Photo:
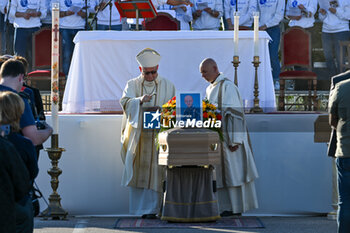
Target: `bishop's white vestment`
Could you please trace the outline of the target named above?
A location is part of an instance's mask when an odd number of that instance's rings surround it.
[[[251,209],[258,208],[258,204],[254,181],[258,177],[258,173],[255,164],[249,140],[244,114],[242,101],[237,87],[233,82],[220,73],[217,79],[206,88],[206,98],[212,103],[217,105],[222,112],[222,127],[224,138],[224,142],[222,142],[221,164],[216,166],[218,191],[219,208],[220,212],[227,211],[233,211],[233,213],[242,213]],[[231,152],[227,146],[231,146],[240,145],[236,151]]]
[[[130,213],[135,215],[152,214],[158,214],[160,205],[162,190],[162,182],[164,178],[164,174],[165,168],[158,165],[158,151],[154,141],[157,135],[156,130],[143,129],[143,112],[145,108],[157,106],[161,107],[164,104],[175,95],[175,87],[171,82],[159,76],[153,81],[150,82],[143,79],[141,75],[139,77],[129,80],[124,90],[120,103],[123,109],[123,115],[121,137],[121,154],[122,160],[125,166],[122,178],[122,185],[130,187]],[[155,93],[150,102],[144,102],[141,106],[140,102],[143,95]]]

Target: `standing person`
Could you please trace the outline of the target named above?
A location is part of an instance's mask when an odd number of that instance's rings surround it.
[[[110,3],[112,7],[110,9],[110,6],[106,6],[107,0],[95,0],[94,4],[95,6],[95,11],[99,11],[97,13],[97,25],[96,29],[99,30],[111,30],[122,31],[122,26],[126,19],[121,17],[118,10],[113,2],[110,2]],[[111,28],[109,28],[109,25],[111,25]]]
[[[23,198],[28,192],[30,188],[29,175],[26,167],[18,153],[12,144],[6,140],[2,137],[1,128],[0,130],[0,213],[0,232],[12,233],[16,233],[16,203]],[[1,123],[1,117],[0,120]]]
[[[25,76],[25,69],[23,64],[20,60],[10,59],[2,64],[0,71],[0,92],[7,91],[11,91],[16,93],[20,92],[21,88],[22,88]],[[38,130],[36,126],[35,121],[33,117],[33,114],[28,103],[26,99],[23,99],[25,104],[25,109],[20,121],[20,125],[22,134],[31,140],[34,145],[39,145],[46,141],[51,134],[53,130],[48,124],[44,123],[46,128]]]
[[[2,49],[2,53],[5,54],[14,54],[14,25],[13,27],[14,18],[9,16],[10,6],[10,1],[2,0],[1,5],[2,3],[1,9],[3,9],[4,15],[4,34],[2,37],[2,45],[1,43]]]
[[[5,16],[7,12],[5,12],[5,11],[7,4],[7,0],[0,0],[0,25],[1,43],[1,52],[2,54],[6,54],[6,50],[5,48],[6,44],[4,40],[5,40],[5,30],[4,32],[5,26]]]
[[[223,5],[222,0],[193,0],[192,14],[193,16],[192,26],[193,30],[219,30],[220,26],[220,19],[223,15]]]
[[[85,0],[59,0],[60,8],[60,32],[62,37],[63,55],[63,62],[62,67],[64,72],[67,77],[69,69],[74,48],[74,44],[73,40],[75,36],[80,30],[84,30],[86,25],[86,20],[84,19],[88,16],[85,9],[83,9],[85,6]],[[88,1],[88,7],[90,7],[90,1]]]
[[[337,142],[336,129],[332,129],[331,134],[330,140],[328,144],[328,148],[327,152],[328,156],[333,157],[335,157],[336,147]],[[334,89],[336,84],[340,82],[345,80],[350,79],[350,70],[332,77],[331,80],[330,96],[332,93]]]
[[[350,188],[349,190],[350,184],[350,116],[350,81],[349,79],[339,82],[331,93],[329,101],[329,121],[331,126],[336,129],[337,141],[335,156],[336,158],[338,186],[338,213],[337,217],[338,225],[338,233],[346,233],[350,232]]]
[[[0,99],[1,119],[0,124],[3,125],[9,124],[10,128],[10,132],[6,137],[15,147],[26,166],[29,173],[29,184],[32,186],[35,179],[38,173],[38,168],[36,151],[34,146],[30,139],[26,138],[19,133],[20,129],[19,124],[21,117],[24,111],[24,103],[20,96],[13,92],[9,91],[0,93]],[[17,203],[15,207],[16,211],[16,232],[33,232],[34,221],[33,211],[32,200],[28,191],[25,196]]]
[[[162,196],[162,182],[164,178],[164,168],[158,165],[158,151],[155,142],[156,132],[153,130],[143,129],[143,111],[159,108],[175,95],[175,88],[173,84],[158,74],[158,67],[160,56],[155,50],[148,48],[141,51],[136,57],[141,73],[138,77],[130,80],[125,87],[120,103],[124,112],[122,124],[121,141],[121,154],[123,162],[125,166],[122,179],[122,185],[130,187],[130,201],[129,205],[130,213],[136,215],[142,215],[143,218],[156,218],[156,214],[159,213]]]
[[[219,210],[222,216],[230,216],[236,214],[240,214],[251,209],[258,208],[258,204],[254,181],[258,177],[258,173],[255,164],[247,130],[243,108],[243,104],[238,89],[234,83],[219,72],[216,62],[212,58],[207,58],[202,61],[199,68],[203,78],[210,83],[206,90],[206,97],[212,103],[217,105],[222,114],[222,130],[224,137],[224,142],[222,142],[222,153],[221,155],[222,161],[221,165],[216,166],[217,172],[218,197],[219,205]]]
[[[239,25],[239,29],[242,30],[248,30],[251,28],[253,21],[253,12],[257,12],[257,1],[255,0],[240,0],[237,7],[239,14],[240,12]],[[236,10],[236,0],[225,0],[224,3],[224,10],[226,21],[228,26],[228,30],[233,30],[234,28],[234,14]]]
[[[11,3],[9,17],[13,17],[14,19],[15,34],[14,37],[14,50],[15,54],[22,56],[27,58],[29,64],[32,64],[32,36],[35,32],[39,30],[41,25],[41,18],[46,18],[47,9],[45,4],[45,0],[33,0],[29,1],[25,0],[11,0]]]
[[[270,59],[272,71],[273,81],[275,85],[275,89],[279,89],[279,78],[280,70],[279,49],[281,33],[280,30],[280,22],[284,19],[285,4],[285,0],[258,0],[258,9],[260,13],[259,24],[259,30],[264,30],[268,33],[271,38],[269,42],[269,47]]]
[[[291,27],[299,26],[305,29],[309,29],[313,27],[314,26],[315,18],[314,16],[317,10],[317,1],[313,0],[288,0],[286,7],[286,17],[290,20],[288,25]]]
[[[322,29],[322,42],[324,54],[326,61],[327,67],[329,74],[329,78],[341,72],[339,67],[340,63],[340,50],[339,41],[346,41],[350,40],[349,24],[350,16],[350,2],[347,0],[338,0],[328,6],[323,6],[320,2],[319,15],[319,19],[323,22]]]

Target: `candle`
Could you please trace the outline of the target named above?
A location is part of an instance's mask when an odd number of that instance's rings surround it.
[[[254,56],[259,56],[259,12],[255,12],[253,13],[254,23]]]
[[[234,56],[238,56],[238,43],[239,37],[238,39],[239,29],[239,13],[236,11],[234,14]]]
[[[59,3],[52,3],[52,37],[51,60],[51,116],[52,120],[53,134],[58,134],[58,119],[59,97],[59,43]]]

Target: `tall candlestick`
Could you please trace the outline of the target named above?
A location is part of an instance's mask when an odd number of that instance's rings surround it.
[[[238,43],[239,37],[238,39],[239,29],[239,12],[236,11],[234,14],[234,56],[238,56]]]
[[[254,56],[259,56],[259,12],[255,12],[253,13],[254,23]]]
[[[52,120],[53,134],[58,134],[58,119],[59,97],[59,43],[59,3],[52,3],[52,38],[51,61],[51,66],[52,64],[51,71],[51,112]]]

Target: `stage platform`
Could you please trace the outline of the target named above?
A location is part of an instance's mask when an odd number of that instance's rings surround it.
[[[259,209],[247,212],[248,214],[259,215],[279,215],[312,214],[326,213],[331,211],[332,195],[332,172],[331,159],[326,156],[327,143],[314,143],[314,122],[320,114],[316,113],[308,114],[247,114],[247,120],[255,158],[260,177],[256,181],[256,185],[259,203]],[[87,114],[83,115],[60,115],[59,122],[60,146],[67,150],[63,153],[59,165],[63,172],[59,178],[60,182],[58,191],[62,198],[62,206],[72,215],[128,215],[128,188],[120,186],[123,167],[119,152],[120,148],[121,115],[113,115],[103,114],[99,115]],[[46,152],[42,151],[39,162],[40,173],[36,181],[46,198],[51,194],[50,178],[47,172],[51,165]],[[44,146],[50,146],[50,139]],[[41,202],[42,210],[46,205]],[[47,122],[51,121],[50,115]]]

